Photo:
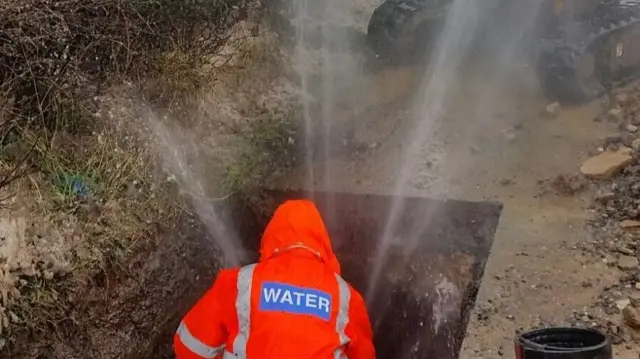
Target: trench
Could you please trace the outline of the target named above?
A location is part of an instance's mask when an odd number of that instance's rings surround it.
[[[366,298],[374,333],[374,341],[378,358],[457,358],[491,247],[502,208],[500,204],[492,202],[443,201],[426,198],[411,197],[404,200],[400,223],[394,232],[395,243],[390,249],[383,265],[383,276],[375,292],[375,298]],[[309,198],[314,200],[323,216],[334,245],[334,249],[341,263],[343,277],[362,293],[366,293],[377,241],[384,228],[393,200],[392,196],[366,194],[287,191],[269,191],[263,190],[252,194],[247,200],[235,199],[225,215],[232,215],[241,230],[240,235],[246,247],[251,248],[256,259],[260,235],[278,204],[288,199]],[[164,350],[171,350],[164,342]]]
[[[375,335],[374,342],[379,358],[457,358],[470,314],[482,277],[502,208],[501,204],[486,202],[443,201],[414,197],[405,199],[401,215],[402,220],[394,234],[396,242],[390,249],[383,265],[382,277],[374,298],[366,298]],[[204,228],[195,218],[186,217],[177,228],[159,234],[159,238],[135,255],[124,270],[104,278],[84,292],[76,294],[75,307],[70,310],[67,318],[27,348],[32,354],[22,353],[15,358],[57,358],[146,359],[173,358],[172,336],[180,320],[189,309],[212,284],[223,260]],[[221,217],[236,226],[246,248],[251,249],[256,260],[260,236],[276,206],[289,198],[313,198],[324,218],[333,241],[334,249],[341,263],[343,277],[362,293],[366,292],[377,240],[388,218],[393,196],[346,193],[311,193],[263,190],[241,198],[230,198],[220,211]]]

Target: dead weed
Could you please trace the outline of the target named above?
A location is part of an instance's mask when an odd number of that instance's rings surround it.
[[[26,231],[6,243],[0,243],[0,260],[5,259],[0,269],[0,286],[4,299],[0,308],[0,337],[14,342],[22,334],[40,332],[57,328],[65,318],[65,311],[82,289],[99,275],[126,268],[122,266],[138,246],[154,240],[158,227],[170,225],[178,210],[176,199],[169,199],[164,183],[154,180],[154,156],[145,149],[134,145],[123,136],[106,125],[85,136],[54,135],[46,141],[37,141],[38,136],[26,129],[22,134],[22,139],[35,149],[30,161],[37,171],[20,182],[20,188],[13,188],[20,194],[13,203],[13,209],[20,206],[25,214],[20,220],[27,222]],[[16,257],[3,258],[1,249],[9,245],[15,247]]]

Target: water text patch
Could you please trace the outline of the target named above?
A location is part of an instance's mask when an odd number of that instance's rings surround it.
[[[331,296],[325,292],[313,289],[298,287],[282,283],[274,282],[264,282],[261,288],[260,305],[259,309],[262,311],[279,311],[289,313],[315,316],[327,321],[330,319],[331,307]]]

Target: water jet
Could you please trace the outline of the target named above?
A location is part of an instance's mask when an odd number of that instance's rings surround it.
[[[313,198],[324,218],[336,252],[342,267],[342,276],[364,294],[369,282],[373,267],[379,265],[382,269],[377,288],[372,297],[366,298],[375,335],[374,339],[379,358],[457,358],[470,314],[482,277],[502,208],[499,203],[487,202],[445,201],[419,197],[407,197],[402,199],[405,205],[399,215],[400,224],[392,234],[393,242],[387,249],[382,263],[375,264],[379,233],[385,229],[385,221],[394,201],[394,196],[350,193],[262,190],[238,202],[243,217],[234,223],[245,223],[242,237],[246,248],[257,249],[260,234],[277,206],[288,199]],[[416,228],[415,223],[427,223]]]

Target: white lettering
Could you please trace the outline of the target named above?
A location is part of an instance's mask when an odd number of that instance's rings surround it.
[[[317,295],[313,294],[307,294],[306,299],[306,303],[304,304],[308,307],[315,308],[317,305]]]
[[[283,295],[281,299],[281,303],[285,303],[286,302],[292,305],[293,305],[293,300],[291,294],[292,293],[288,290],[285,290]]]
[[[262,294],[261,305],[266,304],[265,310],[271,310],[273,304],[280,304],[283,311],[289,310],[293,313],[304,313],[308,312],[303,308],[308,308],[310,313],[316,313],[320,312],[330,314],[331,312],[331,299],[326,293],[309,290],[289,288],[285,285],[279,286],[274,285],[273,287],[265,285],[262,289]]]
[[[326,298],[320,297],[319,300],[318,309],[322,310],[327,313],[329,313],[330,312],[329,307],[329,300]]]
[[[269,303],[270,302],[277,302],[279,297],[280,297],[281,289],[268,288],[263,288],[265,302]]]

